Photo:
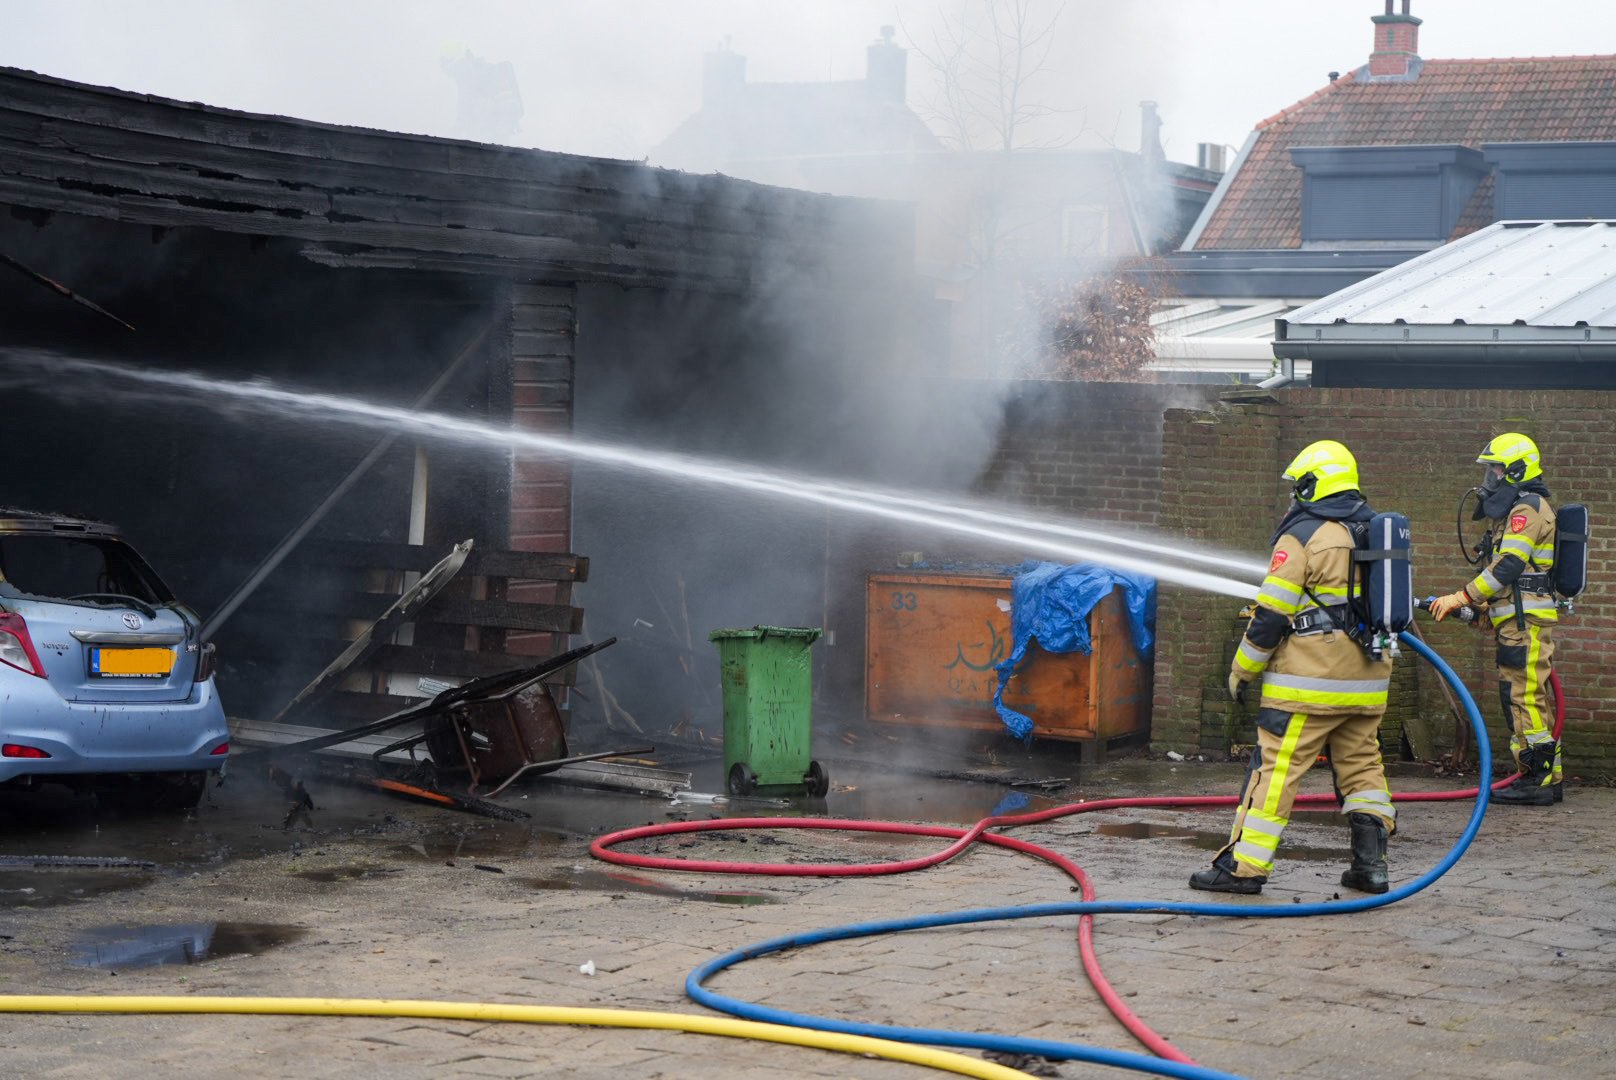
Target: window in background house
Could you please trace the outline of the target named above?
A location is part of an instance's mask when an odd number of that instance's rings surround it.
[[[1108,250],[1108,210],[1102,206],[1070,206],[1063,209],[1062,218],[1062,254],[1067,257],[1079,257],[1105,255]]]

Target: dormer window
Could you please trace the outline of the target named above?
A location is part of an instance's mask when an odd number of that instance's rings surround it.
[[[1391,243],[1434,246],[1447,240],[1488,167],[1482,153],[1462,145],[1415,145],[1399,146],[1297,147],[1289,150],[1293,165],[1303,170],[1302,213],[1302,246],[1369,247]]]
[[[1583,142],[1519,142],[1482,144],[1486,160],[1496,169],[1493,212],[1494,220],[1616,218],[1616,142],[1587,141]]]

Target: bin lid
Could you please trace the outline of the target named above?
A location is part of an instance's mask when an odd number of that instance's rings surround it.
[[[809,643],[819,638],[823,632],[821,627],[784,627],[759,625],[749,628],[719,629],[710,632],[709,640],[714,641],[740,639],[762,639],[767,637],[794,638]]]

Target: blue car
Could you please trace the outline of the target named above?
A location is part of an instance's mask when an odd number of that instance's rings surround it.
[[[66,517],[0,509],[0,786],[25,787],[52,780],[97,793],[106,799],[152,808],[189,808],[199,802],[209,775],[222,768],[229,750],[227,722],[215,688],[213,646],[200,640],[201,622],[169,589],[112,525]]]

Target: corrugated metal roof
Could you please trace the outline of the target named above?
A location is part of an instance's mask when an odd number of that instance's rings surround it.
[[[1176,299],[1162,302],[1150,319],[1158,340],[1169,338],[1208,338],[1212,337],[1270,339],[1274,337],[1274,319],[1284,317],[1301,305],[1293,301],[1267,298],[1207,298],[1203,299]]]
[[[1402,340],[1511,340],[1515,341],[1616,340],[1616,221],[1500,222],[1307,305],[1286,316],[1288,338],[1320,340],[1381,339],[1394,335]]]

